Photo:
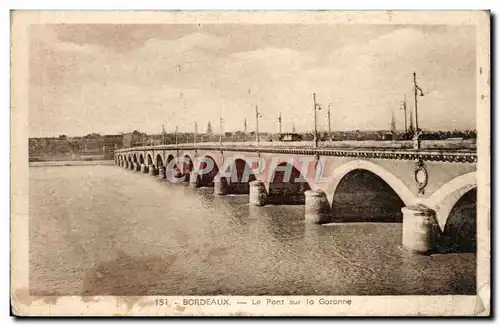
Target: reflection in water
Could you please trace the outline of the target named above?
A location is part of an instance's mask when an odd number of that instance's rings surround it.
[[[78,167],[39,167],[30,169],[30,289],[32,294],[71,295],[140,295],[144,294],[159,295],[259,295],[320,294],[324,295],[457,294],[475,294],[475,254],[469,253],[422,256],[409,253],[401,249],[401,223],[335,223],[319,226],[304,223],[304,206],[290,205],[257,207],[248,205],[248,195],[217,197],[212,195],[213,190],[208,188],[193,189],[183,185],[160,182],[156,178],[111,166],[82,166]]]
[[[89,269],[84,275],[81,296],[104,295],[127,295],[131,294],[138,295],[161,295],[162,293],[157,291],[156,287],[162,276],[170,272],[172,266],[176,259],[175,255],[163,257],[147,257],[133,258],[120,250],[116,252],[117,256],[115,260],[104,261]]]

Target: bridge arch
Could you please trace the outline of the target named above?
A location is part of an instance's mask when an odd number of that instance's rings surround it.
[[[199,171],[200,185],[203,187],[213,187],[215,178],[219,171],[219,168],[216,161],[211,155],[205,155],[197,160],[197,165],[196,171]]]
[[[443,252],[475,252],[477,242],[476,231],[477,227],[476,223],[477,213],[477,188],[472,188],[460,197],[453,207],[451,209],[442,232],[441,240],[438,244],[438,251]]]
[[[166,164],[170,163],[174,158],[175,157],[171,154],[170,153],[167,157],[166,162]]]
[[[450,213],[457,202],[468,192],[477,187],[477,183],[476,172],[470,172],[470,173],[459,176],[453,179],[442,186],[436,191],[426,200],[423,203],[430,208],[434,209],[438,223],[442,230],[444,230]]]
[[[154,164],[151,153],[148,153],[147,156],[147,165],[149,166]]]
[[[167,179],[171,181],[180,182],[189,182],[190,173],[193,169],[193,164],[190,156],[186,154],[187,155],[176,157],[170,154],[167,158],[165,166],[166,167]]]
[[[136,163],[138,162],[137,153],[133,153],[133,162]]]
[[[193,162],[190,156],[186,154],[183,158],[181,171],[182,173],[182,175],[186,176],[186,181],[189,181],[189,176],[191,171],[193,171]]]
[[[335,191],[332,196],[332,214],[334,219],[339,219],[344,221],[391,222],[402,222],[403,219],[402,208],[406,206],[397,193],[379,176],[370,171],[363,169],[354,169],[344,175],[339,182]]]
[[[304,177],[292,162],[280,162],[272,172],[268,185],[269,202],[276,204],[305,204],[305,191],[310,190],[311,187]]]
[[[229,189],[232,194],[249,194],[249,183],[257,179],[252,168],[248,164],[245,159],[241,158],[236,158],[232,161],[231,172],[231,177],[229,185]]]
[[[327,193],[334,195],[341,181],[346,175],[355,170],[365,170],[370,172],[384,181],[398,196],[406,207],[416,202],[415,196],[410,189],[406,186],[402,180],[386,169],[372,162],[363,160],[354,160],[340,166],[333,171],[332,177],[332,181],[328,187]]]
[[[159,168],[164,166],[163,161],[163,159],[161,155],[159,154],[157,154],[156,157],[156,167]]]
[[[139,162],[140,164],[144,164],[144,155],[141,153],[139,156]]]

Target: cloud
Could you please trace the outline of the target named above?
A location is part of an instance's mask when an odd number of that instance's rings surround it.
[[[287,48],[264,48],[252,51],[234,53],[233,56],[242,61],[253,61],[271,67],[279,67],[288,66],[289,70],[293,68],[298,69],[304,64],[312,62],[314,58],[306,52],[301,52]]]
[[[423,128],[458,128],[474,126],[475,88],[474,29],[457,27],[435,33],[416,28],[398,29],[367,40],[365,36],[357,42],[345,42],[346,46],[329,52],[329,46],[323,49],[299,50],[286,47],[262,47],[248,51],[233,53],[227,50],[233,42],[230,37],[201,33],[191,33],[172,39],[153,37],[126,52],[115,51],[99,43],[74,43],[60,40],[54,32],[46,29],[37,30],[32,37],[33,48],[31,70],[33,87],[30,93],[30,128],[33,135],[61,133],[84,134],[97,130],[103,132],[115,132],[139,129],[148,132],[158,132],[164,122],[171,130],[178,124],[180,129],[192,130],[195,118],[201,127],[210,120],[215,127],[220,115],[224,116],[227,130],[241,129],[245,116],[252,130],[256,103],[265,117],[261,122],[261,130],[277,130],[277,116],[282,111],[285,130],[291,130],[294,123],[299,131],[313,130],[312,93],[316,92],[318,102],[325,108],[332,102],[332,123],[334,129],[375,129],[388,128],[392,110],[397,110],[405,92],[412,107],[412,72],[417,71],[420,84],[427,95],[421,99],[419,114]],[[326,128],[326,110],[319,112],[318,119],[321,128]],[[403,127],[402,112],[397,111],[398,125]],[[184,94],[184,103],[180,99],[180,93]]]
[[[475,46],[473,34],[467,29],[455,30],[451,38],[449,33],[430,34],[410,28],[395,31],[373,39],[363,44],[348,46],[330,54],[328,66],[312,69],[309,73],[315,76],[313,85],[328,101],[332,101],[338,118],[335,122],[335,128],[361,129],[371,126],[376,129],[381,128],[388,128],[392,110],[397,110],[406,93],[409,107],[413,109],[412,73],[416,71],[419,84],[428,95],[420,99],[419,118],[422,128],[473,128],[475,123],[475,54]],[[400,129],[404,124],[402,113],[396,112]],[[450,115],[457,118],[454,122],[449,119]]]

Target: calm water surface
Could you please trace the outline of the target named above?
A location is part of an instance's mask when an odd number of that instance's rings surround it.
[[[160,181],[153,177],[112,166],[30,167],[30,289],[33,295],[208,295],[223,294],[256,295],[318,294],[322,295],[475,294],[475,254],[466,253],[423,256],[409,253],[401,248],[402,227],[400,223],[349,223],[322,225],[306,225],[303,220],[304,206],[277,206],[249,207],[247,195],[214,197],[211,189],[193,189]]]

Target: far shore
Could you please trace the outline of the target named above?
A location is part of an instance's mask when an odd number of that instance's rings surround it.
[[[76,166],[97,165],[114,165],[114,160],[98,160],[88,161],[80,160],[76,160],[74,161],[47,161],[29,162],[29,166],[32,167],[54,166]]]

